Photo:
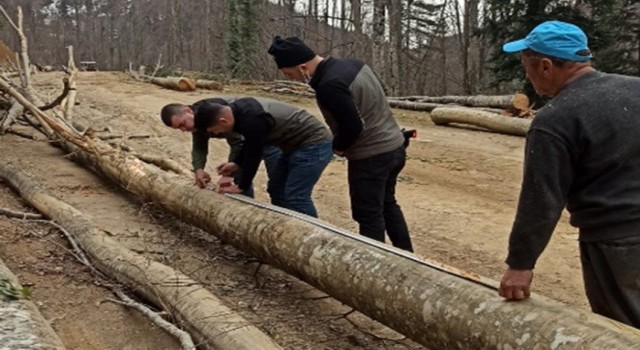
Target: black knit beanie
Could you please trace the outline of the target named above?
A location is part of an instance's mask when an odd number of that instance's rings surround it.
[[[271,45],[268,51],[269,54],[273,55],[279,69],[284,68],[293,67],[309,61],[315,57],[316,55],[313,50],[308,47],[304,42],[297,37],[291,37],[283,39],[279,36],[275,36]]]

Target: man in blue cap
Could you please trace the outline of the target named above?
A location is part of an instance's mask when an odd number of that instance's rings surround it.
[[[590,62],[591,56],[586,35],[575,25],[557,21],[549,21],[538,25],[523,39],[505,44],[503,50],[510,53],[520,52],[526,75],[539,95],[554,97],[547,105],[540,109],[532,123],[526,139],[523,181],[517,211],[509,240],[508,265],[501,282],[499,294],[509,300],[522,300],[529,296],[535,263],[548,243],[564,207],[570,212],[570,223],[579,229],[580,252],[586,293],[594,312],[640,328],[640,114],[640,78],[602,73],[592,68]]]

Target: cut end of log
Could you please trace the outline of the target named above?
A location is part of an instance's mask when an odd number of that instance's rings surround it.
[[[508,110],[514,117],[525,118],[529,118],[534,116],[534,112],[531,108],[530,100],[529,100],[528,96],[522,93],[517,93],[513,95],[512,103],[512,107]]]
[[[194,80],[193,80],[189,78],[178,78],[178,80],[176,83],[177,89],[180,91],[195,91],[197,86]]]

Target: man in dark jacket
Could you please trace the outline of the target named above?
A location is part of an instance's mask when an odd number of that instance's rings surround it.
[[[262,98],[240,98],[228,104],[209,104],[197,109],[194,120],[195,129],[216,135],[241,134],[245,140],[241,150],[235,160],[220,167],[222,175],[241,169],[242,174],[237,183],[221,188],[222,192],[238,193],[250,186],[259,164],[264,149],[268,146],[275,146],[282,150],[282,155],[270,172],[270,192],[274,204],[312,216],[317,218],[317,212],[311,197],[312,191],[321,174],[332,158],[331,133],[320,121],[304,110],[272,99]]]
[[[242,147],[243,139],[241,135],[232,133],[232,134],[221,136],[214,135],[206,132],[197,131],[194,126],[194,114],[197,109],[208,103],[220,103],[227,104],[237,99],[236,97],[227,97],[223,98],[211,98],[198,101],[191,105],[186,105],[178,103],[167,104],[162,108],[160,118],[166,126],[186,132],[192,132],[192,164],[195,177],[195,183],[198,187],[203,188],[211,181],[211,177],[209,173],[204,170],[207,161],[209,138],[225,138],[230,147],[230,152],[228,158],[229,162],[235,160]],[[270,147],[265,149],[263,157],[267,174],[269,174],[272,164],[275,164],[281,155],[281,151],[275,147]],[[249,186],[241,193],[250,197],[254,196],[253,186]],[[223,178],[219,182],[225,184],[233,179]],[[242,175],[240,171],[231,175],[237,179]]]
[[[576,25],[550,20],[539,25],[524,39],[505,44],[503,48],[505,52],[520,52],[526,75],[540,95],[554,98],[538,112],[528,132],[525,151],[524,176],[517,212],[510,236],[507,264],[500,287],[500,295],[511,300],[521,300],[528,297],[536,261],[548,243],[564,207],[569,211],[571,224],[579,228],[580,251],[586,294],[594,312],[640,328],[640,116],[640,78],[609,74],[594,70],[590,63],[591,54],[586,35]]]
[[[352,217],[359,223],[360,233],[367,237],[384,242],[386,232],[394,246],[409,251],[413,251],[412,245],[405,219],[395,197],[397,178],[406,162],[405,139],[401,130],[393,117],[382,87],[374,72],[361,61],[352,59],[323,58],[317,55],[297,37],[285,38],[275,37],[269,51],[274,58],[278,67],[289,79],[308,83],[315,90],[317,103],[334,136],[333,147],[334,154],[348,158],[348,176],[352,213]]]

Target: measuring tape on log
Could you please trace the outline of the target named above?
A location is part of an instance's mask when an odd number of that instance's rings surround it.
[[[387,245],[381,242],[359,235],[354,234],[346,230],[336,227],[311,216],[273,205],[258,202],[247,196],[237,194],[225,193],[225,196],[244,203],[294,218],[311,224],[342,236],[382,250],[388,253],[416,262],[420,264],[483,286],[493,290],[498,290],[497,283],[493,281],[476,274],[470,273],[447,265],[426,261],[409,252],[393,247]]]

